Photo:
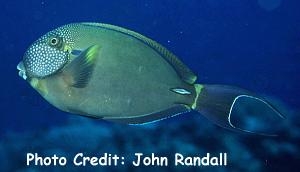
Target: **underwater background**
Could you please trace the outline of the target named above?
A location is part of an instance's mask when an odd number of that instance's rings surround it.
[[[217,171],[298,171],[300,159],[300,102],[299,98],[300,78],[300,1],[294,0],[154,0],[112,0],[108,1],[96,0],[77,1],[73,0],[53,1],[40,0],[22,1],[11,0],[2,2],[1,19],[1,85],[0,156],[0,171],[99,171],[103,170],[120,171],[150,171],[154,169],[160,171],[198,170]],[[64,113],[48,103],[18,75],[16,66],[31,43],[47,32],[59,26],[69,23],[84,21],[108,23],[134,30],[155,40],[169,49],[197,74],[199,83],[213,83],[233,85],[245,88],[264,96],[276,106],[287,117],[279,124],[270,126],[275,130],[279,130],[279,137],[268,137],[238,133],[226,130],[211,123],[201,115],[195,112],[180,115],[170,119],[146,125],[126,125],[91,119]],[[223,152],[228,153],[228,165],[224,167],[176,167],[171,164],[167,167],[135,167],[130,164],[136,152],[141,152],[148,155],[154,153],[161,156],[168,156],[171,162],[175,153],[179,152],[187,156],[202,156],[207,153],[216,154]],[[125,166],[109,167],[75,167],[70,161],[66,167],[52,167],[26,166],[26,156],[28,152],[37,153],[42,156],[51,156],[55,154],[59,156],[73,157],[78,151],[90,156],[100,156],[104,153],[117,154],[126,158]],[[241,118],[245,112],[250,114],[251,108],[240,112]]]

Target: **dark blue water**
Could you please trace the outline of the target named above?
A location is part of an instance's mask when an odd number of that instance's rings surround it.
[[[36,169],[41,167],[30,166],[26,167],[26,152],[37,152],[44,155],[60,154],[68,157],[78,152],[86,152],[92,155],[99,155],[105,152],[109,152],[132,158],[134,152],[153,153],[168,156],[172,159],[175,152],[193,155],[203,155],[207,153],[229,152],[229,166],[220,168],[208,167],[198,167],[203,169],[225,171],[230,169],[247,171],[256,170],[266,171],[277,170],[295,170],[299,161],[299,143],[300,139],[299,126],[300,102],[299,98],[300,78],[300,15],[299,10],[300,2],[293,0],[286,1],[280,0],[202,0],[176,1],[172,0],[150,1],[143,0],[77,1],[68,0],[62,1],[6,1],[2,3],[1,17],[1,37],[0,41],[1,49],[1,95],[0,146],[0,160],[1,168],[8,171]],[[283,129],[281,137],[269,138],[233,133],[213,125],[196,113],[185,114],[166,121],[144,126],[130,126],[92,120],[70,115],[60,111],[49,104],[27,83],[18,76],[16,66],[31,43],[47,32],[57,27],[69,23],[82,21],[103,22],[125,27],[143,34],[159,42],[180,57],[198,76],[198,83],[213,83],[233,85],[246,88],[269,98],[288,118],[280,125]],[[78,170],[99,169],[99,167],[76,168],[70,165],[67,169]],[[129,165],[120,167],[126,169],[137,169]],[[190,167],[183,169],[192,170],[197,170]],[[169,168],[177,169],[170,164]],[[50,167],[45,170],[54,170]],[[163,171],[167,168],[158,168]]]

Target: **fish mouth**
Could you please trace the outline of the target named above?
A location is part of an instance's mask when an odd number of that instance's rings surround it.
[[[18,75],[24,79],[25,81],[27,78],[26,71],[24,65],[22,61],[20,62],[19,63],[17,66],[18,71],[19,69]]]

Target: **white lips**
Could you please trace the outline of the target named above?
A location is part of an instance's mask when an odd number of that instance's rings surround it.
[[[18,73],[20,77],[22,77],[25,81],[27,78],[25,68],[23,62],[22,61],[17,65],[17,69],[19,70],[19,73]]]

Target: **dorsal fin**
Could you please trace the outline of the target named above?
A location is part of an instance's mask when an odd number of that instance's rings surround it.
[[[120,27],[108,24],[98,23],[82,23],[83,25],[94,26],[103,28],[116,31],[124,34],[129,35],[141,41],[152,48],[153,49],[163,57],[167,62],[173,66],[179,76],[186,82],[190,84],[192,84],[196,81],[197,77],[182,61],[171,52],[161,45],[155,41],[152,40],[136,32]]]

